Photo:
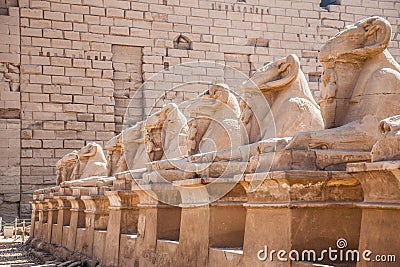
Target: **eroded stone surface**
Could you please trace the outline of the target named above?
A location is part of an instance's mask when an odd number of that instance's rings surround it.
[[[377,141],[379,121],[398,114],[397,104],[400,99],[400,67],[387,50],[391,35],[391,26],[385,19],[378,17],[373,17],[358,22],[342,31],[336,36],[329,40],[321,50],[319,57],[324,67],[327,78],[323,78],[322,96],[329,95],[326,91],[335,84],[335,93],[319,100],[326,127],[334,129],[308,133],[313,136],[307,140],[298,141],[304,138],[304,134],[297,135],[290,147],[294,148],[300,146],[317,147],[325,146],[329,149],[342,145],[341,150],[371,150],[373,144]]]
[[[327,161],[331,161],[333,156],[341,160],[336,160],[336,164],[357,161],[354,157],[341,157],[345,153],[339,151],[335,154],[334,150],[351,151],[358,153],[357,151],[373,152],[376,159],[385,159],[383,150],[388,147],[388,139],[395,144],[388,152],[388,158],[396,157],[398,148],[396,134],[382,135],[381,130],[386,128],[392,132],[396,129],[396,118],[388,118],[399,114],[397,104],[400,99],[400,67],[387,50],[391,35],[391,27],[388,21],[379,17],[372,17],[360,21],[342,31],[337,35],[329,40],[321,50],[319,58],[323,65],[325,70],[321,92],[322,99],[319,101],[327,130],[300,133],[296,135],[286,149],[304,150],[311,149],[332,149],[331,156],[326,157]]]
[[[105,176],[108,174],[107,167],[107,162],[105,157],[101,146],[94,142],[87,145],[78,151],[78,160],[75,166],[73,173],[73,180],[91,177],[92,176]]]
[[[107,152],[106,161],[107,159],[107,167],[108,175],[110,176],[118,172],[126,171],[128,168],[126,164],[126,161],[123,153],[122,144],[122,133],[118,135],[117,135],[107,142],[105,149]]]
[[[398,115],[382,120],[379,125],[380,133],[380,137],[374,145],[372,149],[372,161],[391,160],[396,159],[400,159],[400,116]]]
[[[244,100],[253,108],[254,115],[249,119],[248,110],[244,107],[242,119],[252,125],[250,128],[249,136],[253,137],[254,128],[260,127],[261,131],[261,139],[288,137],[294,136],[297,132],[323,129],[324,125],[319,108],[312,95],[304,75],[300,68],[299,58],[293,54],[274,62],[270,63],[259,69],[255,73],[250,79],[246,81],[240,89],[243,95]],[[267,101],[269,107],[265,105],[263,100],[260,96],[259,89]],[[251,138],[250,141],[258,141]]]
[[[125,129],[122,133],[122,137],[123,151],[127,167],[127,168],[131,170],[143,168],[145,167],[145,163],[148,161],[148,157],[144,156],[145,150],[146,149],[144,135],[145,137],[144,121],[142,121],[137,123],[132,127]]]
[[[76,179],[73,176],[73,172],[75,167],[78,160],[78,151],[73,151],[64,156],[64,157],[57,162],[56,167],[56,184],[58,185],[64,181],[68,181],[72,179]]]
[[[244,144],[242,129],[239,122],[240,112],[240,108],[237,100],[235,96],[230,90],[228,86],[224,84],[217,84],[212,86],[205,92],[197,98],[193,100],[191,104],[187,107],[186,111],[191,119],[189,131],[189,145],[191,150],[191,154],[202,153],[221,150],[232,147],[236,147]]]
[[[145,127],[146,131],[145,136],[145,140],[146,152],[150,161],[154,161],[168,158],[172,159],[186,154],[188,148],[180,146],[180,139],[186,140],[187,126],[187,120],[176,104],[171,103],[166,105],[159,111],[148,117],[145,123]]]

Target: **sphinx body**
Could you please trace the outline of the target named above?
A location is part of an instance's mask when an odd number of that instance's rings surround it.
[[[107,176],[108,174],[107,165],[107,161],[102,148],[100,145],[94,142],[89,143],[78,151],[78,159],[73,172],[73,180],[81,179],[90,177],[95,176]]]
[[[178,165],[182,167],[182,177],[186,178],[189,174],[210,177],[231,177],[235,174],[254,171],[259,159],[258,154],[285,148],[292,136],[299,131],[315,130],[324,129],[323,120],[318,106],[313,98],[304,75],[300,69],[299,59],[294,54],[269,64],[260,69],[249,79],[245,81],[240,89],[242,93],[239,103],[226,85],[217,84],[212,87],[188,106],[187,111],[191,117],[188,138],[190,149],[194,151],[193,140],[200,140],[199,149],[188,158],[175,161],[163,161],[152,165],[152,170],[163,170],[163,173],[168,173],[167,170],[176,170]],[[198,119],[210,118],[217,118],[220,122],[227,118],[227,114],[231,116],[230,120],[236,123],[230,132],[235,132],[225,143],[226,137],[211,120],[204,124]],[[227,107],[223,114],[213,110],[221,111],[223,108],[216,109],[211,99],[216,88],[221,88],[220,102]],[[202,151],[202,142],[211,137],[214,141],[216,147],[207,147]],[[234,100],[229,104],[225,104],[231,95]],[[176,171],[171,172],[171,176],[177,177]],[[196,139],[192,135],[202,135],[201,138]],[[227,92],[224,97],[223,92]]]
[[[242,130],[240,123],[240,108],[237,100],[226,84],[217,84],[212,86],[205,92],[197,98],[193,100],[191,104],[187,107],[186,111],[191,119],[188,138],[190,139],[190,154],[203,153],[214,151],[222,150],[227,148],[239,146],[244,144]]]
[[[122,148],[122,133],[121,133],[116,136],[115,136],[110,140],[109,140],[105,146],[105,150],[107,151],[107,157],[106,155],[107,164],[108,176],[111,176],[119,172],[125,171],[128,169],[127,166]]]
[[[187,154],[187,148],[181,146],[182,142],[181,140],[186,140],[187,128],[187,120],[176,104],[172,103],[164,105],[161,110],[148,117],[145,123],[145,147],[149,161],[154,161],[171,158],[176,158]]]
[[[388,21],[379,17],[372,17],[360,21],[342,31],[326,43],[321,50],[319,58],[324,67],[323,82],[321,92],[322,98],[319,102],[327,130],[314,132],[302,133],[296,136],[288,148],[293,149],[320,148],[325,149],[337,149],[349,151],[370,151],[380,136],[379,127],[380,120],[399,114],[400,104],[400,67],[387,50],[391,35],[391,27]]]
[[[241,90],[243,98],[253,110],[254,116],[246,115],[246,107],[242,112],[244,118],[251,116],[247,123],[251,125],[248,129],[248,134],[250,138],[250,143],[271,138],[281,138],[294,136],[297,132],[324,129],[323,120],[319,108],[312,95],[303,72],[301,72],[299,58],[293,54],[274,62],[270,63],[259,69],[253,75],[253,76],[242,85]],[[259,134],[253,133],[259,129]],[[268,105],[264,104],[266,100]]]
[[[140,169],[145,167],[145,163],[148,162],[148,157],[144,156],[146,152],[145,147],[144,136],[145,128],[144,130],[145,121],[140,121],[133,126],[126,129],[122,133],[122,148],[126,163],[128,169],[132,170],[136,169]]]
[[[360,21],[342,31],[329,40],[322,48],[318,58],[325,68],[321,95],[326,95],[334,83],[337,91],[331,96],[332,104],[326,105],[327,99],[323,97],[320,102],[324,117],[330,120],[325,127],[329,128],[342,126],[350,122],[362,120],[365,116],[372,115],[379,121],[398,113],[400,94],[400,67],[387,50],[391,36],[391,27],[389,22],[379,17],[372,17]]]
[[[391,27],[388,21],[379,17],[372,17],[360,21],[348,27],[332,38],[322,47],[319,58],[324,67],[323,83],[321,89],[321,98],[319,102],[325,123],[326,130],[298,133],[287,146],[285,150],[290,151],[297,150],[308,154],[313,153],[317,163],[308,163],[313,168],[339,170],[345,168],[347,162],[352,162],[391,159],[399,153],[396,127],[390,128],[398,120],[390,117],[398,115],[400,106],[400,67],[387,50],[391,35]],[[387,132],[381,130],[387,126],[391,130]],[[389,146],[389,140],[397,145]]]
[[[204,156],[193,156],[192,159],[196,161],[209,161],[212,159],[218,161],[224,161],[233,160],[246,161],[260,152],[270,152],[275,150],[284,148],[288,142],[297,132],[313,130],[319,130],[324,128],[323,119],[321,113],[317,104],[313,98],[305,77],[300,68],[300,63],[297,55],[289,55],[289,56],[268,64],[256,71],[253,76],[244,82],[240,89],[241,93],[240,102],[241,111],[240,120],[246,131],[247,135],[246,143],[241,147],[227,149]]]
[[[76,164],[78,160],[78,151],[75,150],[67,154],[56,163],[56,185],[58,185],[63,182],[72,180],[73,179],[72,175]]]
[[[144,121],[140,121],[133,126],[125,129],[119,134],[108,141],[105,147],[107,154],[107,163],[108,175],[111,176],[117,173],[127,171],[128,169],[131,170],[140,169],[145,167],[145,163],[148,162],[147,157],[143,156],[145,152],[144,135]]]
[[[391,160],[400,160],[400,115],[395,115],[397,116],[390,117],[383,120],[379,123],[380,136],[378,140],[374,145],[372,149],[372,161]]]

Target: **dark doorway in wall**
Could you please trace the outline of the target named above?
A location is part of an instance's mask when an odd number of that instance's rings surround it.
[[[112,45],[112,51],[113,55],[112,59],[113,67],[113,76],[114,90],[113,94],[115,102],[114,112],[115,120],[115,130],[116,134],[121,132],[123,127],[124,121],[125,120],[126,125],[132,126],[134,124],[138,121],[142,120],[143,109],[142,104],[130,106],[129,103],[134,99],[135,103],[143,103],[142,96],[142,91],[138,89],[143,84],[142,67],[142,59],[143,55],[142,51],[142,47],[118,45]]]
[[[340,0],[322,0],[320,4],[320,7],[327,7],[329,5],[340,5]]]

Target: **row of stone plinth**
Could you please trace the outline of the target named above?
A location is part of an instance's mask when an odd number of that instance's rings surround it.
[[[282,171],[242,175],[237,179],[210,179],[200,178],[176,181],[169,195],[180,201],[179,205],[165,204],[156,199],[165,190],[155,184],[142,185],[140,179],[133,179],[130,172],[120,173],[111,178],[92,178],[81,181],[74,181],[61,186],[35,191],[33,202],[31,237],[98,259],[102,266],[303,266],[302,260],[313,261],[313,257],[303,251],[315,250],[317,261],[323,257],[322,262],[355,266],[397,266],[396,263],[373,262],[375,255],[396,255],[399,261],[400,241],[397,234],[400,229],[400,162],[355,163],[348,165],[346,172],[306,171]],[[212,183],[217,186],[231,186],[230,191],[217,201],[206,203],[207,193],[212,194],[210,187],[204,185]],[[350,256],[339,258],[350,250],[358,250],[360,258],[359,263]],[[202,193],[195,196],[182,191],[192,187]],[[338,251],[331,257],[321,252],[330,249]],[[281,256],[281,261],[277,254],[280,249],[288,253]],[[365,259],[363,252],[370,251]],[[270,254],[273,249],[275,254]]]

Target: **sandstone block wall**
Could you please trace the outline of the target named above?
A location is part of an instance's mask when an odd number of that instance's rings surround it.
[[[19,9],[15,7],[16,2],[6,1],[0,1],[0,216],[8,220],[19,215],[19,206],[21,195],[21,171],[20,164],[22,155],[21,150],[20,99],[21,101],[20,88],[20,38],[19,15]]]
[[[20,195],[21,201],[16,196],[6,203],[16,203],[22,215],[29,215],[29,202],[33,190],[55,183],[54,165],[63,155],[92,141],[102,144],[121,131],[124,114],[129,102],[133,99],[129,114],[129,123],[140,120],[155,106],[172,101],[179,102],[193,97],[205,89],[205,85],[183,86],[171,92],[163,92],[186,81],[190,77],[209,82],[231,82],[238,85],[248,75],[264,64],[291,53],[298,55],[316,98],[322,69],[317,60],[318,50],[323,43],[345,26],[368,16],[377,15],[387,18],[394,28],[390,51],[400,62],[400,1],[342,0],[340,5],[331,5],[324,9],[319,6],[320,0],[295,1],[283,0],[210,1],[203,0],[19,0],[19,7],[11,0],[0,0],[0,65],[1,87],[0,110],[1,147],[13,153],[1,153],[7,160],[1,163],[0,193],[0,207],[7,207],[2,201],[7,198],[9,193],[2,193],[5,184],[21,185],[11,190],[13,196]],[[173,71],[175,64],[208,61],[225,64],[241,71],[240,75],[228,71],[226,76],[221,75],[226,68],[213,67],[202,69],[191,67],[183,68],[177,73]],[[164,69],[168,71],[161,75],[153,76]],[[138,90],[144,81],[145,91]]]
[[[18,0],[1,0],[0,3],[0,15],[8,15],[9,13],[9,7],[17,7],[18,5]]]

